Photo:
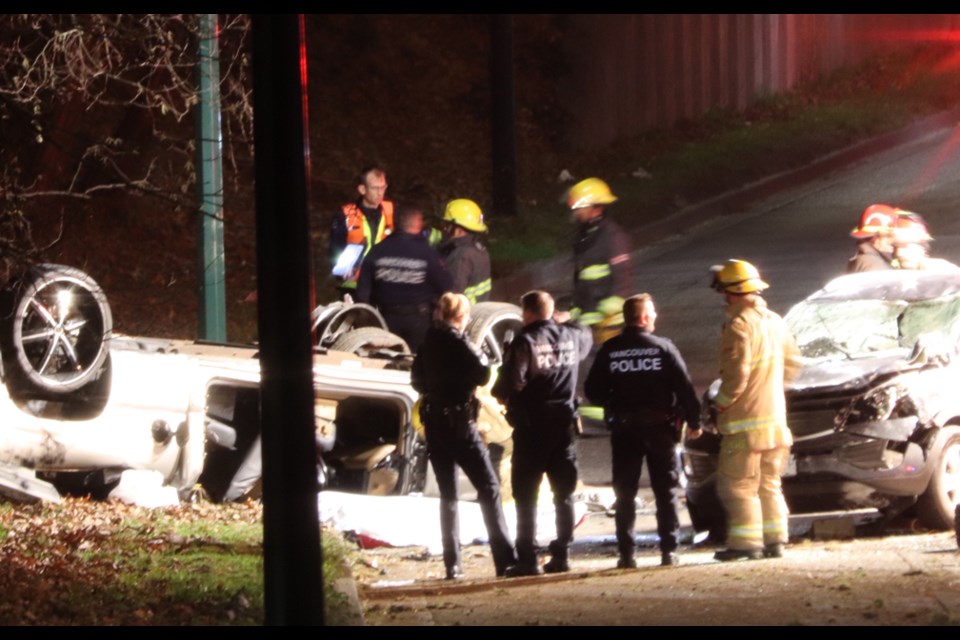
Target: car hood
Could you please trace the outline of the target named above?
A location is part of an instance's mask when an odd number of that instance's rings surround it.
[[[828,387],[838,387],[855,388],[865,386],[875,379],[913,369],[914,365],[907,361],[902,353],[877,357],[843,360],[809,361],[805,364],[797,378],[787,384],[787,389],[797,391]]]

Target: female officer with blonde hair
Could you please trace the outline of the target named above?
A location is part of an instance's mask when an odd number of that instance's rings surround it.
[[[477,387],[486,384],[490,377],[490,370],[479,353],[464,336],[463,332],[469,321],[470,302],[463,294],[447,292],[439,299],[436,314],[437,320],[429,330],[413,361],[412,386],[422,394],[420,414],[427,442],[428,457],[433,467],[440,493],[440,518],[443,555],[447,580],[462,577],[459,532],[457,467],[462,468],[476,490],[490,541],[497,576],[503,576],[506,568],[516,562],[514,547],[510,541],[501,503],[499,482],[476,424],[478,405],[475,394]]]

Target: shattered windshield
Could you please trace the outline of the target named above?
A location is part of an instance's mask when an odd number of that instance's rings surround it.
[[[945,344],[955,344],[960,334],[960,298],[953,295],[934,299],[909,302],[902,300],[871,300],[867,299],[847,300],[807,300],[796,305],[785,318],[795,336],[803,357],[820,359],[849,359],[877,356],[883,352],[900,351],[910,353],[922,335],[926,341],[933,338]]]

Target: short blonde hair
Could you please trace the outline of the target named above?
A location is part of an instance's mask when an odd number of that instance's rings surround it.
[[[468,298],[464,295],[459,293],[447,292],[441,296],[438,302],[438,313],[440,320],[448,324],[468,314],[470,310],[470,303]]]

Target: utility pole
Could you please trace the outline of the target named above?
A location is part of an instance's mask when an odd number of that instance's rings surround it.
[[[254,125],[259,337],[261,370],[261,427],[263,468],[265,624],[269,625],[323,625],[322,562],[320,543],[310,313],[311,260],[307,190],[307,157],[304,111],[306,88],[302,83],[300,70],[306,63],[302,45],[302,14],[252,14]]]
[[[199,58],[197,67],[198,97],[196,124],[196,159],[199,206],[197,246],[198,272],[200,279],[198,312],[199,318],[199,338],[214,342],[226,342],[225,267],[223,229],[223,197],[222,142],[220,114],[220,86],[217,14],[200,14]]]

